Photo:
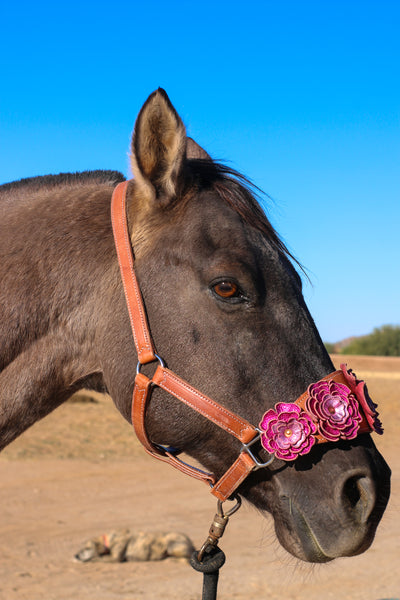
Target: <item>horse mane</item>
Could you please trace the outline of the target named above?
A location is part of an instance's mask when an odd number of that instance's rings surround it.
[[[87,171],[71,173],[62,173],[54,175],[46,175],[26,178],[1,185],[0,186],[0,192],[13,191],[19,190],[28,187],[38,190],[44,188],[55,187],[65,185],[77,185],[81,183],[108,183],[113,186],[120,182],[125,180],[124,175],[118,171],[110,170],[95,170],[91,171]]]
[[[268,196],[250,180],[238,171],[216,160],[202,159],[188,160],[188,166],[191,173],[192,185],[203,189],[212,188],[218,193],[222,200],[226,203],[248,224],[265,235],[277,251],[295,263],[308,278],[304,268],[292,254],[281,239],[279,235],[268,219],[260,203],[260,195]]]
[[[293,261],[304,273],[304,268],[288,249],[266,216],[258,199],[263,192],[241,173],[234,169],[218,161],[209,159],[188,159],[186,165],[186,180],[190,182],[189,187],[197,189],[214,189],[225,203],[229,205],[245,222],[265,235],[279,253]],[[126,179],[120,171],[110,170],[86,170],[88,171],[31,177],[0,185],[0,192],[18,191],[27,188],[37,190],[68,185],[91,184],[108,184],[113,187]]]

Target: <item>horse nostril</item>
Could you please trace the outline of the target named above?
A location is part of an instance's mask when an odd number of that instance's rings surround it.
[[[342,498],[345,505],[361,524],[366,522],[374,507],[375,503],[375,489],[372,481],[369,477],[362,475],[357,475],[348,478],[343,485]]]
[[[355,507],[361,498],[361,494],[360,489],[358,484],[360,479],[357,477],[351,477],[346,481],[344,485],[343,492],[345,497],[349,503],[351,508]]]

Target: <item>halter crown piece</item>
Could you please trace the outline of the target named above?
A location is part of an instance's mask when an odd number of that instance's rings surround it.
[[[132,422],[137,436],[147,452],[157,458],[168,463],[187,474],[211,484],[211,493],[221,501],[228,499],[251,472],[256,469],[266,467],[276,458],[286,461],[293,461],[300,455],[307,454],[315,444],[343,440],[350,440],[362,433],[373,432],[384,433],[375,406],[369,396],[366,385],[342,364],[341,369],[330,374],[312,385],[293,403],[280,402],[266,412],[257,428],[199,391],[166,367],[163,361],[156,353],[151,337],[141,293],[134,269],[134,261],[126,217],[126,196],[129,180],[117,185],[113,193],[111,210],[114,238],[134,340],[138,356],[138,363],[132,399]],[[218,481],[214,475],[189,465],[177,457],[178,451],[155,444],[148,437],[145,426],[146,410],[153,386],[160,387],[238,439],[242,444],[242,449],[234,463]],[[151,379],[140,372],[141,366],[154,361],[159,363]],[[269,453],[269,459],[264,463],[258,458],[255,448],[258,443]]]

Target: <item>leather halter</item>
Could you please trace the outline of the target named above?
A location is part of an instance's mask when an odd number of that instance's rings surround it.
[[[252,450],[253,443],[259,442],[262,431],[199,391],[166,367],[162,359],[157,355],[152,341],[140,288],[134,270],[134,262],[126,215],[126,193],[130,181],[126,181],[117,185],[113,193],[111,209],[114,237],[134,341],[138,357],[138,365],[135,379],[132,402],[132,422],[136,435],[148,453],[197,479],[205,481],[211,485],[211,493],[223,502],[230,497],[251,471],[268,466],[276,457],[272,454],[267,462],[261,462]],[[238,439],[242,444],[242,449],[237,459],[218,481],[214,475],[189,465],[178,458],[174,449],[164,447],[154,443],[148,437],[145,426],[146,411],[152,390],[154,386],[160,387]],[[319,381],[335,382],[348,385],[342,371],[335,371]],[[152,379],[140,372],[141,366],[155,361],[159,362]],[[363,414],[358,433],[368,432],[372,430]],[[294,402],[302,409],[308,395],[306,391]],[[320,443],[330,441],[321,435],[315,435],[315,442]]]

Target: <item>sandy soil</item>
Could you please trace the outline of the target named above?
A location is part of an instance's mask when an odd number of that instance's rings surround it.
[[[162,562],[113,564],[74,562],[73,556],[85,540],[114,528],[125,527],[147,531],[162,530],[182,531],[189,535],[197,546],[205,539],[216,504],[205,486],[146,456],[135,440],[130,428],[121,418],[107,397],[97,397],[95,402],[69,402],[34,427],[6,449],[0,457],[1,488],[0,600],[137,600],[157,598],[195,600],[201,598],[201,577],[184,562],[171,559]],[[382,438],[376,437],[376,443],[393,469],[393,490],[391,500],[372,548],[360,557],[341,559],[327,565],[312,566],[291,558],[276,542],[271,522],[246,505],[232,518],[221,545],[227,556],[227,562],[221,572],[219,599],[318,600],[322,598],[340,600],[377,600],[389,598],[400,599],[400,501],[400,359],[351,357],[348,361],[360,376],[367,378],[371,394],[379,404],[386,432]],[[342,358],[334,357],[337,365]]]

